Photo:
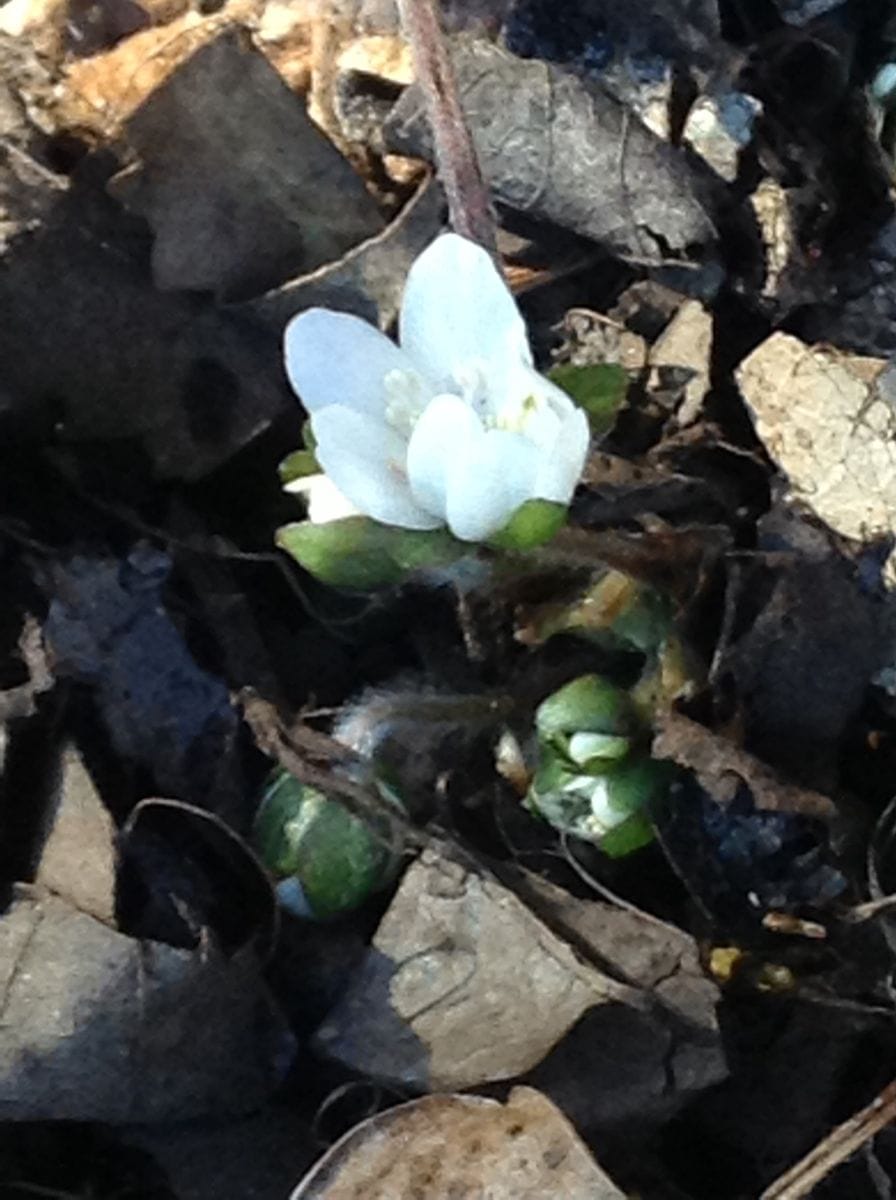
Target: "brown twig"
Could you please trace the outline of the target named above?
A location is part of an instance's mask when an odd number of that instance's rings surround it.
[[[423,94],[432,131],[438,176],[445,190],[452,225],[456,232],[479,243],[494,256],[496,252],[494,220],[488,191],[481,173],[474,145],[460,103],[456,79],[440,26],[436,0],[398,0],[398,7],[404,29],[411,47],[416,77]]]
[[[835,1129],[801,1160],[781,1176],[761,1194],[760,1200],[801,1200],[806,1197],[839,1166],[859,1150],[896,1118],[896,1080],[894,1080],[867,1106]]]

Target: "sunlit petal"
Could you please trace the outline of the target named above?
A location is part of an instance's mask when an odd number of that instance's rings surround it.
[[[308,519],[315,524],[320,524],[350,516],[361,515],[356,506],[343,495],[328,476],[322,473],[301,477],[284,486],[284,491],[306,496]]]
[[[587,418],[582,410],[574,408],[562,421],[553,444],[540,448],[538,469],[535,478],[533,495],[539,498],[567,504],[580,479],[589,448],[590,434]]]
[[[408,359],[395,344],[373,326],[353,315],[312,308],[294,318],[287,326],[284,337],[286,370],[290,383],[309,413],[337,404],[378,416],[382,416],[386,399],[384,379],[391,371],[407,372],[413,369]]]
[[[453,391],[454,372],[477,359],[487,363],[509,359],[532,362],[524,322],[509,290],[488,253],[477,244],[450,232],[436,239],[415,261],[407,278],[400,318],[400,345],[438,391]]]
[[[478,417],[466,403],[456,396],[442,395],[431,401],[416,426],[410,440],[407,458],[408,475],[413,494],[421,505],[444,520],[446,515],[447,483],[450,467],[469,455],[475,442],[485,437],[485,431]]]
[[[419,506],[413,497],[408,483],[405,464],[407,445],[406,440],[384,423],[367,414],[339,405],[332,405],[312,413],[312,430],[316,440],[315,456],[337,489],[364,514],[384,523],[412,529],[431,529],[443,523]]]
[[[538,467],[538,452],[535,446],[520,434],[491,430],[484,437],[473,442],[466,453],[448,466],[446,509],[447,524],[456,537],[468,541],[479,541],[503,529],[517,508],[533,496],[533,488]]]

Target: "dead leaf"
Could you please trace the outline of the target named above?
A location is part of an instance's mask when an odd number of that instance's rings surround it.
[[[210,943],[195,952],[129,938],[47,894],[21,888],[0,922],[0,1005],[5,1016],[0,1031],[0,1106],[7,1119],[105,1121],[117,1124],[231,1115],[251,1111],[266,1099],[278,1081],[278,1060],[290,1039],[266,992],[257,958],[249,951],[227,958]],[[190,1071],[183,1070],[185,1046],[190,1048]]]
[[[427,850],[408,870],[362,964],[343,998],[314,1037],[319,1050],[375,1078],[432,1090],[476,1086],[484,1082],[512,1078],[534,1067],[591,1007],[612,1002],[639,1005],[637,992],[582,961],[569,946],[556,937],[511,893],[495,881]]]
[[[49,818],[49,827],[40,852],[34,883],[61,897],[75,908],[111,925],[115,916],[116,854],[116,830],[112,816],[100,797],[95,784],[77,748],[68,743],[60,751],[57,784]]]
[[[806,503],[821,519],[846,537],[863,540],[896,528],[896,374],[888,360],[852,355],[822,346],[808,346],[791,335],[776,332],[743,361],[737,371],[737,381],[754,417],[757,433],[789,482],[792,496]],[[890,568],[890,579],[896,579],[896,561]]]
[[[651,753],[655,758],[668,759],[694,772],[700,783],[718,804],[733,800],[740,786],[745,783],[752,794],[756,807],[765,811],[795,813],[829,822],[836,817],[836,807],[829,797],[785,782],[778,778],[770,768],[723,737],[679,713],[670,710],[657,716],[655,734]]]
[[[109,188],[128,208],[146,217],[155,232],[152,260],[154,282],[160,290],[211,291],[222,300],[253,296],[293,275],[327,264],[383,228],[379,212],[360,178],[312,122],[272,66],[241,33],[224,33],[192,56],[130,116],[125,133],[140,160],[110,181]]]
[[[449,1196],[463,1197],[486,1196],[493,1200],[624,1200],[624,1195],[595,1162],[563,1113],[534,1088],[514,1087],[504,1105],[483,1097],[454,1095],[425,1097],[383,1112],[355,1127],[330,1149],[292,1193],[291,1200],[409,1200],[444,1200]]]
[[[257,0],[228,0],[219,11],[207,17],[193,9],[154,22],[151,28],[138,32],[106,52],[77,60],[67,67],[60,87],[58,114],[61,124],[92,130],[107,139],[116,135],[122,123],[193,53],[227,29],[250,20],[259,7]]]
[[[684,158],[630,115],[616,99],[541,61],[518,59],[486,41],[458,37],[453,44],[453,61],[458,78],[461,102],[475,141],[482,169],[496,199],[516,211],[544,219],[602,243],[621,256],[656,263],[696,245],[710,245],[715,239],[714,225],[698,199]],[[431,147],[418,88],[414,85],[401,98],[388,121],[385,136],[392,150],[428,157]]]
[[[383,232],[351,249],[343,258],[284,284],[235,308],[253,315],[278,333],[292,316],[312,306],[320,306],[355,314],[387,330],[397,317],[408,271],[412,263],[444,226],[445,198],[436,181],[429,175],[411,199]]]

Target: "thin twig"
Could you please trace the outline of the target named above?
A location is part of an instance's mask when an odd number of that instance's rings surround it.
[[[845,923],[856,924],[873,919],[879,915],[889,912],[896,907],[896,895],[887,895],[858,904],[844,914],[842,918]]]
[[[456,232],[479,243],[494,256],[496,252],[495,229],[489,194],[481,173],[473,141],[460,104],[455,74],[446,47],[437,12],[437,0],[398,0],[398,7],[404,29],[411,47],[416,78],[422,91],[432,132],[438,176],[445,190],[452,225]]]
[[[894,1080],[867,1106],[835,1129],[799,1162],[776,1180],[761,1196],[759,1200],[801,1200],[809,1195],[820,1183],[896,1118],[896,1080]]]

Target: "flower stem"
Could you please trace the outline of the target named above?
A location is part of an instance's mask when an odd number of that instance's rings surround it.
[[[479,243],[495,257],[496,251],[494,220],[488,191],[481,173],[473,141],[460,104],[456,79],[439,22],[436,0],[398,0],[398,7],[404,29],[411,46],[416,76],[424,96],[427,113],[432,130],[436,162],[440,179],[446,192],[452,226],[456,232]]]

